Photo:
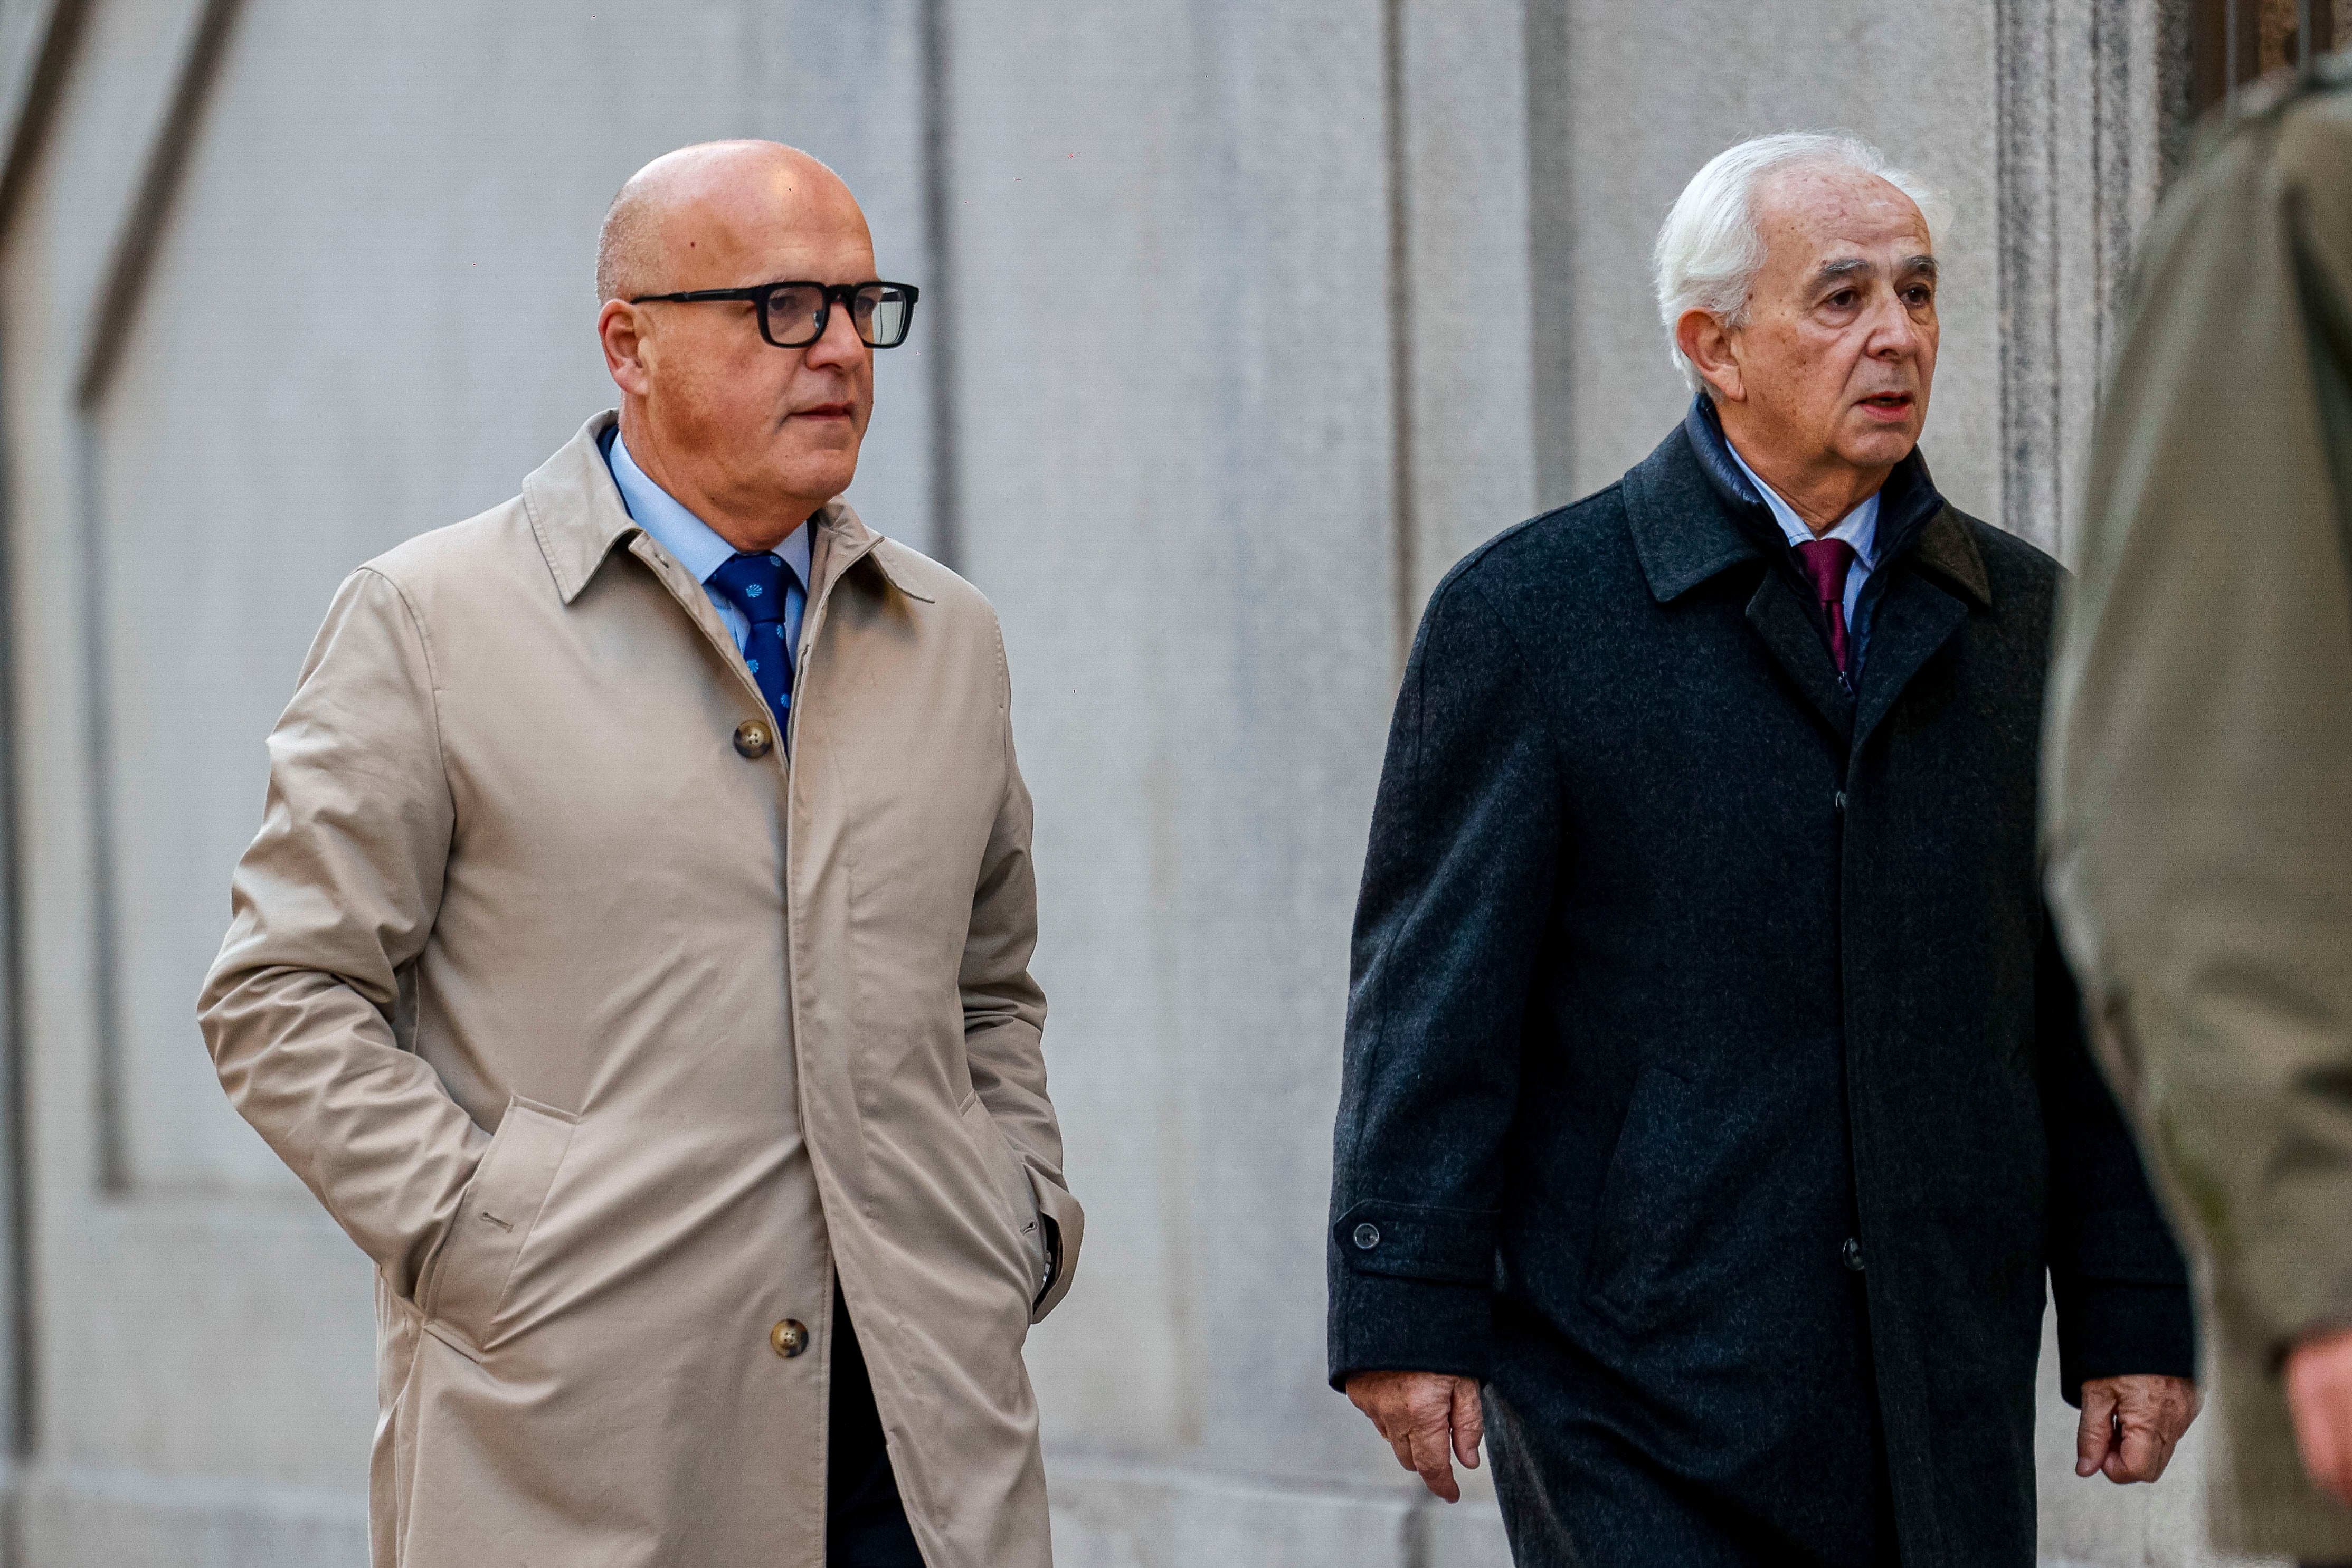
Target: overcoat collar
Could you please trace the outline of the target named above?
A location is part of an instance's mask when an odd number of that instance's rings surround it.
[[[1625,492],[1635,548],[1654,598],[1664,604],[1743,560],[1777,559],[1788,547],[1769,510],[1732,458],[1712,403],[1702,394],[1695,398],[1682,423],[1644,461],[1625,476]],[[1903,563],[1932,571],[1983,609],[1991,606],[1990,586],[1980,553],[1967,528],[1936,488],[1923,457],[1916,450],[1892,472],[1881,495],[1879,558],[1884,570]]]
[[[1670,602],[1698,585],[1742,562],[1767,559],[1766,537],[1759,528],[1777,529],[1767,508],[1735,468],[1716,474],[1692,434],[1693,419],[1686,418],[1642,462],[1625,475],[1622,488],[1634,546],[1652,594],[1659,603]]]
[[[629,515],[600,449],[601,437],[618,417],[609,409],[591,418],[578,434],[525,480],[521,496],[526,511],[562,600],[568,605],[578,597],[616,548],[643,531]],[[889,540],[867,528],[846,502],[835,497],[813,517],[811,601],[819,603],[835,581],[854,567],[865,561],[889,587],[911,598],[929,602],[932,596],[913,586],[891,560]]]
[[[1767,568],[1747,609],[1747,620],[1790,678],[1842,740],[1858,747],[1884,718],[1903,688],[1975,608],[1989,609],[1993,600],[1982,555],[1964,519],[1937,491],[1923,460],[1916,451],[1891,474],[1880,496],[1880,566],[1868,591],[1878,598],[1859,697],[1839,676],[1796,589],[1791,550],[1765,503],[1733,461],[1710,402],[1701,395],[1678,427],[1622,481],[1629,526],[1649,591],[1662,605],[1742,563],[1762,562]]]

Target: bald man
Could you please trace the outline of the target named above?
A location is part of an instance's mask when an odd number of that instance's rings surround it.
[[[362,565],[340,589],[276,731],[264,824],[233,879],[234,918],[199,1010],[226,1092],[376,1265],[381,1409],[370,1486],[378,1568],[535,1563],[675,1568],[1047,1568],[1051,1552],[1024,1333],[1066,1292],[1081,1235],[1041,1061],[1030,804],[1013,758],[1003,642],[988,603],[945,568],[870,530],[844,501],[873,404],[872,353],[906,340],[918,289],[878,278],[866,221],[845,186],[814,158],[768,142],[688,147],[642,170],[614,200],[599,244],[599,333],[622,407],[594,416],[505,504]]]

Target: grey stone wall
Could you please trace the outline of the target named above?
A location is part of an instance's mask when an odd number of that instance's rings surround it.
[[[1492,1500],[1427,1504],[1322,1377],[1322,1228],[1349,911],[1390,701],[1422,601],[1461,552],[1521,517],[1602,484],[1652,446],[1681,409],[1648,298],[1645,256],[1656,218],[1700,161],[1748,131],[1840,123],[1874,137],[1952,193],[1944,355],[1927,447],[1963,506],[2058,545],[2122,255],[2155,193],[2160,30],[2149,5],[2099,0],[1865,9],[1841,0],[634,0],[343,6],[306,0],[0,0],[0,441],[5,441],[5,769],[10,883],[8,1200],[19,1216],[0,1274],[9,1552],[23,1565],[356,1564],[373,1393],[367,1268],[220,1099],[188,1007],[226,918],[226,874],[257,818],[265,735],[335,580],[389,542],[494,503],[610,394],[593,341],[592,233],[611,190],[651,154],[711,135],[777,135],[826,157],[866,201],[885,271],[925,289],[915,343],[881,361],[878,413],[854,497],[875,526],[946,556],[996,601],[1015,668],[1017,738],[1038,806],[1049,1060],[1090,1225],[1082,1285],[1032,1340],[1064,1562],[1097,1566],[1500,1563]],[[2130,1493],[2071,1479],[2069,1414],[2044,1390],[2044,1551],[2053,1563],[2198,1563],[2194,1443],[2173,1479]]]

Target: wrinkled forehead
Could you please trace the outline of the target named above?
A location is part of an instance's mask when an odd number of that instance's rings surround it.
[[[1878,255],[1933,256],[1932,235],[1923,213],[1908,195],[1883,178],[1842,166],[1800,166],[1775,172],[1759,183],[1753,197],[1758,229],[1767,246],[1767,267],[1791,267],[1809,269],[1831,252]]]

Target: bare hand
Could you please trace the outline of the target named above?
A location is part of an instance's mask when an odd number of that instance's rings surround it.
[[[2113,1483],[2152,1482],[2163,1475],[2178,1443],[2199,1412],[2201,1399],[2194,1382],[2158,1375],[2137,1375],[2086,1381],[2082,1387],[2081,1417],[2077,1437],[2077,1475],[2085,1478],[2103,1471]]]
[[[2352,1503],[2352,1330],[2340,1330],[2307,1339],[2289,1354],[2284,1368],[2285,1391],[2303,1461],[2315,1484],[2339,1499]]]
[[[1349,1398],[1370,1417],[1382,1437],[1389,1440],[1402,1468],[1418,1472],[1431,1492],[1449,1502],[1459,1501],[1460,1494],[1450,1459],[1458,1457],[1465,1468],[1478,1468],[1483,1419],[1477,1380],[1447,1375],[1412,1372],[1380,1371],[1356,1374],[1345,1385]]]

